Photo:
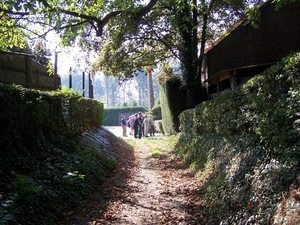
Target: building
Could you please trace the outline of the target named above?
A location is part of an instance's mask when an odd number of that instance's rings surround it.
[[[300,50],[300,3],[296,2],[284,4],[279,10],[275,10],[275,5],[270,1],[263,4],[259,9],[261,13],[260,21],[257,29],[246,20],[241,24],[215,46],[207,52],[205,59],[206,71],[206,80],[209,94],[211,98],[217,96],[224,91],[236,88],[236,87],[245,83],[255,75],[260,73],[272,65],[278,62],[290,53],[295,52]]]

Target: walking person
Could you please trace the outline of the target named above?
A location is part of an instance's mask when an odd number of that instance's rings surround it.
[[[126,132],[127,122],[124,115],[122,115],[121,120],[121,124],[123,133],[123,137],[127,137]]]

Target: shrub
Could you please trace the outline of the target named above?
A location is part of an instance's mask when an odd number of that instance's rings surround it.
[[[149,113],[152,115],[154,121],[155,120],[161,120],[162,118],[161,110],[161,106],[159,105],[155,105],[151,110]]]

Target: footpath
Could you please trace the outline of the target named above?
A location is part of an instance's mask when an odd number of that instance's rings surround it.
[[[196,179],[192,170],[186,167],[181,159],[176,156],[173,152],[173,147],[168,144],[165,136],[154,136],[156,137],[136,139],[129,137],[123,139],[123,145],[119,144],[115,146],[113,155],[117,155],[118,167],[112,176],[96,189],[91,198],[86,201],[83,206],[76,210],[67,213],[66,218],[59,224],[78,225],[109,225],[113,224],[124,225],[141,225],[174,224],[186,225],[199,224],[206,224],[207,220],[205,212],[205,205],[201,200],[201,196],[199,193],[199,184]],[[114,138],[121,132],[116,128],[110,128],[105,138]],[[114,139],[109,141],[117,142]],[[115,134],[111,135],[110,131]]]

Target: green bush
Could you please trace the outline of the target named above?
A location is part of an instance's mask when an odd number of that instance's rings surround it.
[[[42,132],[46,133],[53,132],[57,134],[66,134],[70,135],[100,127],[103,119],[103,103],[96,101],[97,100],[83,98],[71,90],[65,90],[54,92],[43,92],[27,89],[20,86],[5,84],[0,84],[0,106],[1,110],[0,121],[3,125],[0,131],[1,135],[13,137],[16,132],[10,129],[15,129],[24,134],[35,136],[40,134]],[[9,140],[13,140],[13,138],[6,138]]]
[[[155,120],[161,120],[162,118],[161,110],[161,106],[160,105],[156,105],[150,110],[149,114],[151,114],[154,121]]]

